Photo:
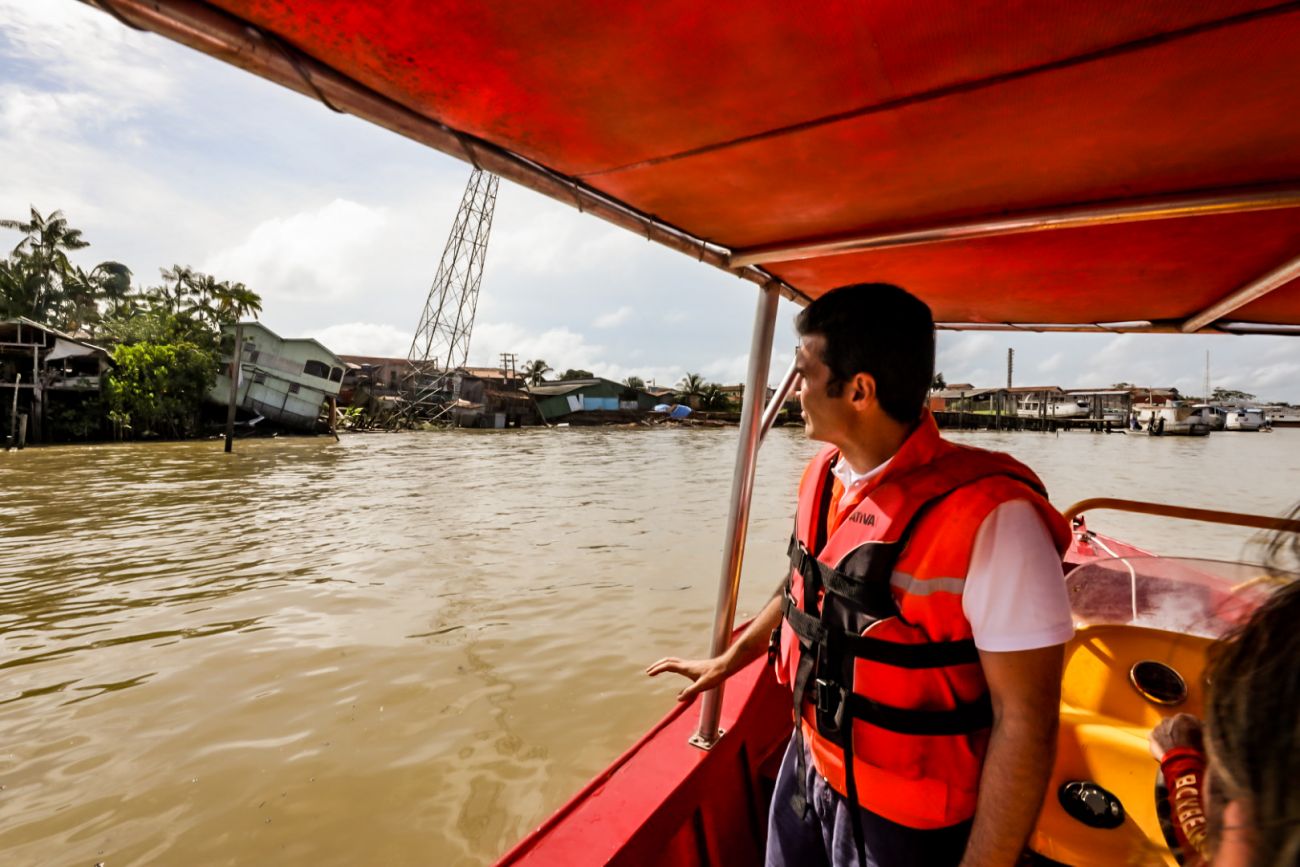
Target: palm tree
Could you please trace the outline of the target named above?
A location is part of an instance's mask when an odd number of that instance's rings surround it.
[[[58,309],[49,311],[52,325],[73,334],[84,327],[89,332],[93,334],[94,328],[100,317],[98,303],[100,293],[99,282],[94,271],[87,273],[81,267],[73,266],[63,275],[61,299]]]
[[[123,264],[115,261],[105,261],[96,266],[89,275],[97,282],[99,299],[108,303],[108,315],[115,315],[131,294],[131,279],[133,275],[130,269]]]
[[[166,282],[155,290],[154,297],[173,315],[178,316],[196,306],[194,297],[198,295],[196,285],[205,279],[212,279],[194,271],[191,267],[177,264],[168,269],[160,269],[161,276],[164,281],[169,281],[173,284],[169,287]]]
[[[526,362],[523,371],[522,376],[529,385],[537,385],[544,381],[546,373],[553,370],[543,359],[537,359]]]
[[[11,318],[22,316],[32,316],[35,311],[35,304],[42,291],[41,274],[23,267],[21,260],[16,259],[10,260],[0,259],[0,317]]]
[[[262,311],[261,296],[241,282],[222,281],[218,284],[219,296],[218,314],[222,322],[236,322],[247,317],[256,318]]]
[[[688,372],[679,383],[679,389],[682,396],[688,397],[702,394],[705,384],[703,377],[698,374]]]
[[[208,324],[215,330],[219,329],[218,301],[221,291],[215,278],[210,275],[199,272],[192,272],[189,281],[189,289],[191,309],[199,319]]]
[[[723,410],[727,408],[728,400],[719,383],[707,383],[700,392],[700,408],[707,411],[714,410]]]
[[[24,238],[13,248],[12,255],[31,264],[29,270],[39,275],[38,288],[28,315],[38,319],[43,318],[48,310],[58,307],[62,299],[57,297],[61,292],[63,276],[72,269],[66,252],[90,246],[88,242],[82,239],[80,230],[71,229],[61,211],[54,211],[44,217],[32,206],[29,221],[0,220],[0,228],[12,229],[24,233]],[[60,285],[54,285],[56,276]]]

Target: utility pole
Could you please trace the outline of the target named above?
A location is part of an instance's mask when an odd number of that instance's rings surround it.
[[[1210,388],[1210,353],[1208,349],[1206,353],[1205,378],[1204,383],[1204,402],[1208,405],[1211,399]]]
[[[10,450],[16,443],[17,439],[18,411],[17,413],[19,391],[21,384],[22,373],[18,373],[13,386],[13,397],[11,415],[11,427],[10,434],[6,441],[6,451]]]
[[[505,380],[509,381],[517,379],[517,353],[500,353],[500,366]]]
[[[227,454],[232,452],[234,426],[236,415],[240,374],[242,370],[242,324],[236,323],[234,351],[229,372],[230,388],[227,411],[224,450]]]
[[[1015,350],[1010,347],[1006,347],[1006,391],[1004,398],[1008,404],[1006,408],[1006,413],[1010,416],[1019,415],[1015,410],[1015,399],[1011,397],[1011,372],[1015,367]],[[1008,428],[1015,429],[1008,418]]]

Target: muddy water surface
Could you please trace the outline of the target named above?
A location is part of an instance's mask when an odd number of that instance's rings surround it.
[[[657,655],[699,653],[707,644],[736,431],[573,429],[359,436],[333,440],[245,441],[229,457],[211,442],[37,449],[0,455],[0,865],[271,864],[481,864],[491,860],[549,813],[664,712],[678,684],[644,680],[639,670]],[[959,434],[956,438],[1013,452],[1040,471],[1060,506],[1087,496],[1124,496],[1273,514],[1300,498],[1300,429],[1184,440],[1093,434]],[[779,577],[798,473],[814,449],[797,431],[777,429],[761,458],[741,613],[760,607]],[[1246,532],[1098,514],[1091,525],[1158,551],[1231,558],[1242,553]]]

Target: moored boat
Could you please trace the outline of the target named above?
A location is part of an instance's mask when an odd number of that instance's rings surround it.
[[[1208,404],[1194,404],[1192,408],[1193,417],[1198,417],[1200,421],[1206,424],[1211,432],[1223,430],[1225,426],[1227,411],[1224,407]]]
[[[1300,14],[1294,5],[1241,7],[1223,2],[1171,6],[1149,16],[1062,3],[1006,16],[996,25],[957,2],[861,4],[850,9],[786,4],[612,6],[589,1],[538,8],[498,2],[402,4],[360,0],[343,12],[324,0],[112,0],[112,13],[534,189],[759,286],[711,654],[731,639],[758,443],[774,412],[763,410],[779,297],[805,303],[844,283],[884,278],[917,291],[945,329],[1110,333],[1299,333],[1300,114],[1276,110],[1292,99]],[[1079,526],[1071,554],[1083,625],[1069,649],[1054,783],[1030,846],[1042,857],[1082,864],[1173,863],[1158,834],[1144,732],[1175,708],[1196,709],[1205,643],[1254,599],[1235,577],[1153,556]],[[759,858],[773,758],[789,728],[788,702],[759,663],[688,708],[679,707],[504,859],[505,864],[744,864]],[[1092,782],[1124,804],[1119,827],[1100,830],[1085,819],[1100,795],[1068,809],[1066,783]],[[1166,703],[1136,671],[1148,657],[1171,665],[1189,690],[1176,704]],[[1191,635],[1185,623],[1150,619],[1170,597],[1193,600],[1214,630]],[[778,407],[794,380],[790,373],[771,406]]]
[[[1211,422],[1203,415],[1190,407],[1176,403],[1158,405],[1140,404],[1135,407],[1137,419],[1143,430],[1154,436],[1206,436],[1212,431]]]
[[[1259,431],[1266,426],[1267,422],[1262,409],[1243,407],[1241,408],[1231,408],[1226,412],[1224,429],[1228,431],[1251,432]]]
[[[1017,406],[1017,415],[1022,417],[1037,418],[1087,418],[1089,410],[1088,401],[1081,399],[1053,400],[1043,398],[1037,395],[1032,395],[1021,399]]]

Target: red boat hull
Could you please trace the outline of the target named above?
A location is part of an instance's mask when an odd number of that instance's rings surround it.
[[[759,659],[728,680],[722,703],[721,725],[725,734],[709,752],[688,744],[699,720],[693,702],[678,705],[639,741],[538,828],[502,857],[498,864],[561,865],[675,865],[762,864],[769,802],[777,767],[791,730],[790,690],[777,684],[766,660]]]

